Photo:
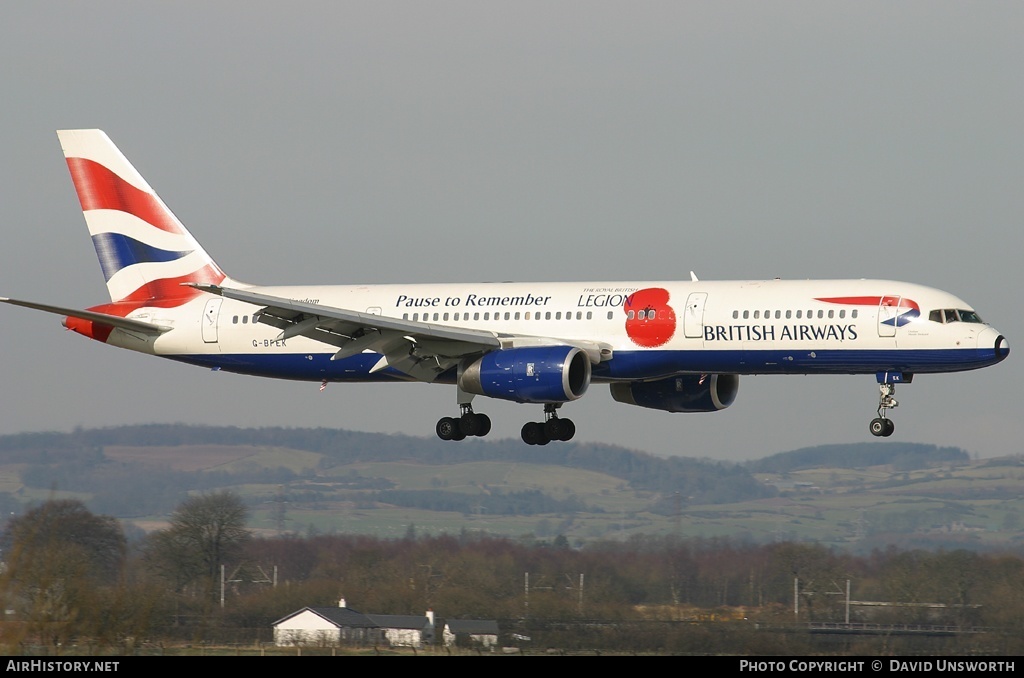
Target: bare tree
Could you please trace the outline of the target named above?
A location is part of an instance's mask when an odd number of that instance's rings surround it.
[[[172,514],[169,528],[155,533],[151,536],[147,553],[147,560],[155,571],[173,583],[177,590],[199,579],[212,592],[220,566],[238,558],[243,546],[252,536],[246,526],[249,511],[238,494],[228,491],[211,493],[192,496],[183,502]]]

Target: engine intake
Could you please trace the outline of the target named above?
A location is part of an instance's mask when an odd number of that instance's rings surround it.
[[[523,403],[559,403],[579,399],[586,391],[591,381],[591,364],[586,352],[576,347],[568,346],[549,346],[498,350],[486,354],[467,365],[461,371],[458,381],[459,387],[466,392]]]
[[[739,375],[722,374],[700,375],[683,375],[652,381],[615,382],[610,385],[611,394],[614,400],[628,404],[671,412],[710,412],[725,409],[734,402],[738,392]]]

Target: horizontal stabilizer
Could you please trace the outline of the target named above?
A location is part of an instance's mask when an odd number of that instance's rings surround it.
[[[69,317],[77,318],[118,328],[151,334],[159,334],[169,331],[172,327],[135,320],[113,315],[77,309],[60,307],[32,302],[0,297],[0,302]]]

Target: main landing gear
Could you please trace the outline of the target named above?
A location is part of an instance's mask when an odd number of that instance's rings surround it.
[[[567,441],[573,438],[577,429],[572,420],[559,418],[556,413],[560,403],[544,405],[545,418],[544,422],[529,422],[524,425],[521,432],[522,440],[530,445],[545,445],[552,441]],[[486,415],[473,412],[471,405],[463,402],[460,406],[462,413],[460,417],[444,417],[438,420],[435,430],[439,438],[446,441],[460,441],[469,436],[485,436],[491,431],[491,419]]]
[[[886,410],[897,407],[898,403],[893,396],[895,388],[895,383],[882,383],[878,385],[880,390],[878,413],[879,416],[870,422],[869,429],[872,434],[877,437],[888,437],[892,435],[894,431],[894,422],[886,417]]]
[[[569,441],[574,437],[576,430],[575,424],[569,419],[560,419],[556,412],[561,403],[551,403],[544,406],[545,422],[528,422],[522,427],[521,434],[522,440],[529,445],[545,445],[552,441]]]
[[[470,404],[459,404],[462,412],[459,418],[445,417],[439,419],[436,425],[436,433],[441,440],[462,440],[469,436],[485,436],[491,431],[491,420],[486,414],[474,413]]]

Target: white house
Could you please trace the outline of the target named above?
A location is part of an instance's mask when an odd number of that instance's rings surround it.
[[[366,616],[380,628],[383,635],[391,646],[399,646],[419,648],[433,643],[435,633],[434,626],[435,622],[433,610],[428,610],[425,615],[386,615],[370,614]]]
[[[299,645],[320,646],[328,646],[353,643],[360,644],[374,644],[383,641],[382,631],[369,617],[345,606],[345,600],[341,599],[339,607],[306,607],[273,623],[275,645],[281,646]]]
[[[448,619],[445,624],[443,631],[444,644],[449,647],[459,642],[477,644],[488,648],[497,646],[499,630],[496,620],[462,620]]]

